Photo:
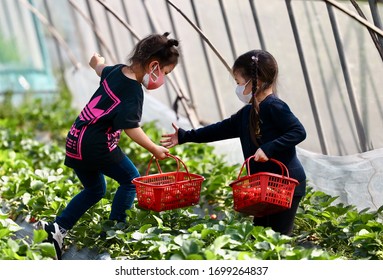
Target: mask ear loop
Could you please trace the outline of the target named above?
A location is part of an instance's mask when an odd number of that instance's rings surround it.
[[[150,72],[149,74],[150,76],[153,75],[155,79],[151,79],[154,81],[152,82],[156,82],[159,77],[159,75],[158,75],[153,71],[155,71],[159,68],[159,64],[157,61],[157,63],[154,67]]]

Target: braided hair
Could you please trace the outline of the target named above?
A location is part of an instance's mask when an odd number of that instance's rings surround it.
[[[251,71],[252,89],[252,93],[251,91],[252,96],[251,100],[252,108],[253,108],[250,113],[250,128],[252,141],[258,146],[259,146],[257,139],[261,137],[260,126],[259,110],[258,105],[256,101],[256,97],[258,88],[258,56],[252,56],[251,59]]]
[[[152,34],[139,41],[136,45],[129,59],[129,63],[132,65],[139,65],[144,69],[153,59],[158,60],[161,67],[174,64],[175,66],[178,62],[180,54],[177,48],[179,44],[178,40],[174,39],[169,39],[168,37],[170,33],[166,32],[163,34]]]
[[[276,94],[276,84],[278,73],[278,66],[274,57],[266,51],[260,50],[253,50],[243,54],[236,59],[232,68],[234,74],[236,72],[247,80],[251,79],[252,83],[252,96],[251,100],[252,108],[250,112],[250,125],[249,127],[252,140],[258,147],[259,145],[258,140],[261,136],[259,110],[258,104],[256,98],[257,94],[273,86],[273,93]],[[258,86],[258,81],[260,82]]]

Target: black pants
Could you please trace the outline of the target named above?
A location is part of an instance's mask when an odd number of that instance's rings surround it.
[[[292,202],[291,208],[287,210],[281,212],[266,216],[262,217],[254,217],[253,223],[255,227],[256,226],[271,227],[275,231],[285,235],[291,235],[293,230],[295,216],[300,202],[303,196],[294,196]]]

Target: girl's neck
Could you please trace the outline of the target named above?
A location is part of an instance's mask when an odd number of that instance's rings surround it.
[[[256,100],[259,104],[260,103],[264,100],[270,95],[273,94],[273,88],[271,87],[263,91],[258,93],[256,96]]]
[[[133,80],[135,80],[140,83],[142,82],[143,75],[139,74],[139,71],[135,71],[135,67],[129,66],[127,66],[122,68],[122,71],[125,76]]]

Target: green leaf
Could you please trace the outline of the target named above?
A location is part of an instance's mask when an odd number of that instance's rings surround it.
[[[201,232],[201,238],[204,239],[210,235],[218,234],[216,233],[218,232],[214,229],[208,228],[207,229],[203,229]]]
[[[22,199],[23,204],[27,205],[29,201],[31,198],[31,194],[27,192],[23,194]]]
[[[210,250],[206,250],[204,251],[205,257],[207,260],[215,260],[217,259],[217,255],[212,251]]]
[[[185,257],[189,256],[187,255],[198,254],[200,251],[200,247],[196,240],[190,239],[184,241],[181,247],[181,250]]]
[[[0,230],[0,239],[4,237],[9,235],[11,231],[7,228],[3,228],[1,229]]]
[[[115,237],[116,237],[116,231],[114,230],[108,230],[106,231],[107,239],[111,239]]]
[[[203,223],[190,227],[189,227],[188,231],[191,232],[196,231],[200,232],[204,229],[206,228],[206,224],[201,224]]]
[[[153,226],[150,224],[146,224],[144,225],[141,227],[140,227],[139,231],[140,233],[144,233],[147,229],[151,228]]]
[[[170,258],[170,260],[185,260],[185,259],[182,255],[177,253],[178,254],[173,254]]]
[[[157,222],[159,230],[160,229],[167,230],[171,230],[171,228],[163,226],[163,220],[158,217],[154,215],[153,217],[154,217]]]
[[[187,256],[186,259],[187,260],[204,260],[203,256],[202,256],[198,254],[191,254]]]
[[[17,223],[12,220],[8,218],[4,220],[0,220],[0,222],[3,226],[9,228],[7,229],[11,231],[12,232],[16,232],[22,229]]]
[[[168,252],[168,247],[165,245],[167,244],[161,243],[158,249],[158,251],[162,254],[164,254]]]
[[[263,250],[268,251],[272,249],[270,243],[265,241],[261,242],[259,242],[255,244],[255,246],[258,250],[259,249]]]
[[[179,235],[177,235],[173,240],[173,242],[179,246],[183,246],[182,245],[186,239],[186,237],[189,235],[181,234]]]
[[[240,252],[237,257],[238,260],[245,260],[254,259],[254,258],[250,252]]]
[[[21,245],[20,246],[18,252],[18,254],[23,256],[26,255],[29,249],[29,246],[27,244],[23,244]]]
[[[19,245],[16,241],[12,239],[8,239],[7,243],[10,248],[13,252],[17,253],[19,249]]]
[[[138,231],[137,231],[133,233],[132,233],[131,237],[136,240],[143,240],[147,234],[142,233]]]
[[[360,236],[367,235],[371,232],[367,231],[369,230],[364,229],[360,230],[357,234]]]
[[[214,251],[215,251],[222,248],[227,245],[230,241],[230,236],[226,235],[221,235],[223,236],[220,236],[214,240],[213,245]]]
[[[56,257],[56,253],[54,245],[50,243],[43,243],[39,244],[35,247],[41,250],[43,256],[48,257],[54,258]]]
[[[48,238],[48,234],[45,230],[39,229],[41,230],[34,230],[33,233],[34,233],[33,238],[34,243],[40,243],[44,241]]]

